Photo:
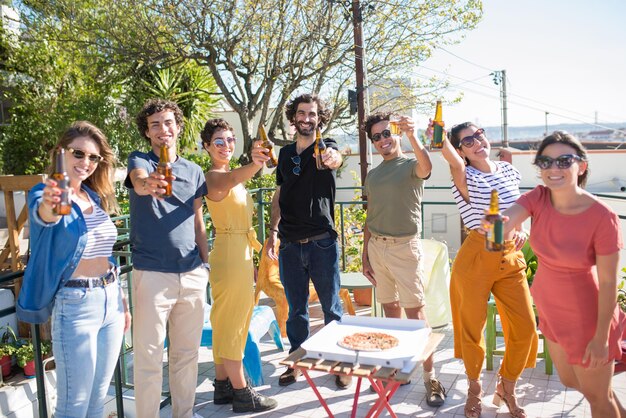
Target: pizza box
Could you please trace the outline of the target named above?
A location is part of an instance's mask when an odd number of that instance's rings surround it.
[[[420,362],[424,360],[423,353],[432,330],[427,327],[425,321],[419,320],[354,316],[343,315],[340,322],[336,321],[331,322],[304,342],[301,347],[307,351],[307,357],[320,358],[320,359],[394,368],[400,369],[404,373],[408,373]],[[343,337],[358,332],[381,332],[389,334],[397,338],[399,342],[397,346],[383,351],[359,351],[357,356],[357,351],[341,347],[338,343]]]

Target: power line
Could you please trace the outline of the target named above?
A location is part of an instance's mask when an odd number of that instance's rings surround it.
[[[558,107],[549,105],[520,96],[516,94],[508,93],[511,96],[516,96],[526,100],[537,102],[539,104],[546,105],[549,109],[541,108],[518,102],[509,100],[509,103],[543,113],[547,111],[552,115],[557,116],[576,122],[585,124],[603,129],[619,132],[619,129],[614,128],[596,123],[565,115],[549,110],[553,107],[558,109]],[[461,80],[465,83],[474,84],[485,89],[497,91],[498,93],[497,99],[500,100],[500,91],[494,87],[484,85],[471,80],[438,70],[423,66],[421,68]],[[466,87],[465,86],[464,90],[495,99],[496,97],[483,92],[479,92]],[[580,115],[581,116],[587,116],[582,114],[565,109],[561,109],[567,112]],[[424,78],[427,76],[417,75]]]
[[[468,60],[453,53],[442,47],[438,47],[435,49],[441,50],[469,64],[485,70],[491,72],[493,72],[497,70],[491,69],[490,69],[481,65]]]

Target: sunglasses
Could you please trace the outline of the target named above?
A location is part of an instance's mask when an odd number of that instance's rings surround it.
[[[236,138],[234,137],[229,137],[225,138],[216,138],[212,140],[212,142],[216,147],[221,148],[225,147],[228,142],[229,146],[230,144],[234,144],[236,142]]]
[[[86,156],[90,163],[98,164],[96,163],[99,163],[103,158],[103,157],[97,154],[90,154],[85,152],[81,150],[71,148],[67,148],[67,151],[72,154],[74,158],[81,160],[83,160]]]
[[[302,170],[300,165],[301,163],[301,158],[299,155],[296,155],[291,157],[291,159],[295,165],[292,171],[294,175],[300,175]]]
[[[570,168],[574,161],[584,161],[580,156],[573,154],[565,154],[553,159],[553,158],[545,156],[537,156],[534,162],[536,166],[543,170],[546,170],[552,167],[553,163],[556,163],[556,167],[560,169],[566,169]]]
[[[386,129],[382,131],[382,132],[374,134],[371,138],[372,142],[377,142],[383,138],[390,138],[392,135],[391,131],[387,129]]]
[[[465,146],[466,148],[470,148],[474,146],[475,141],[480,141],[480,140],[484,134],[484,129],[480,128],[473,134],[465,137],[460,140],[459,145],[459,149],[461,146]]]

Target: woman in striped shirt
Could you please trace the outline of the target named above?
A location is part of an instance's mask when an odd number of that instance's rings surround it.
[[[57,401],[55,417],[94,417],[103,415],[104,402],[121,346],[123,335],[129,328],[131,319],[118,278],[117,267],[113,264],[112,249],[117,237],[117,231],[107,212],[113,212],[117,207],[112,181],[115,158],[104,134],[95,126],[87,122],[76,122],[66,130],[54,149],[63,148],[69,181],[67,189],[71,197],[71,212],[66,216],[56,215],[55,208],[60,203],[61,185],[51,178],[29,191],[28,205],[30,210],[32,255],[26,270],[23,287],[18,300],[18,315],[30,322],[46,321],[52,305],[52,340],[57,372]],[[50,289],[45,294],[41,289]]]
[[[515,397],[515,385],[524,368],[535,366],[537,348],[537,337],[535,320],[525,272],[526,266],[521,250],[527,236],[518,228],[506,236],[505,250],[498,252],[490,252],[485,249],[485,238],[478,230],[485,212],[489,207],[491,189],[498,190],[500,208],[504,210],[515,202],[519,196],[520,174],[510,163],[490,160],[490,145],[483,130],[471,123],[467,122],[452,128],[448,140],[444,141],[442,153],[450,167],[453,183],[453,194],[465,226],[470,230],[454,261],[451,275],[450,294],[453,318],[455,357],[463,359],[469,382],[468,397],[465,407],[465,416],[473,418],[480,416],[482,407],[482,388],[480,378],[485,352],[484,333],[487,305],[491,292],[494,296],[504,331],[506,349],[500,370],[494,398],[498,402],[501,398],[508,406],[510,414],[516,418],[526,418],[526,413],[519,406]]]

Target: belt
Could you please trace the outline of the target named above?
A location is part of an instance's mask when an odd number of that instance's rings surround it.
[[[306,243],[324,239],[331,238],[331,234],[328,232],[326,232],[321,234],[306,238],[298,240],[292,241],[290,242],[304,244]]]
[[[228,229],[216,228],[216,234],[219,235],[223,234],[226,235],[239,234],[243,234],[247,236],[247,239],[250,246],[252,248],[258,252],[260,252],[262,248],[262,244],[258,241],[255,229],[251,227],[247,229]]]
[[[109,284],[115,282],[116,276],[113,271],[110,271],[104,275],[100,277],[79,279],[70,279],[65,283],[65,287],[79,288],[83,288],[104,287]]]

